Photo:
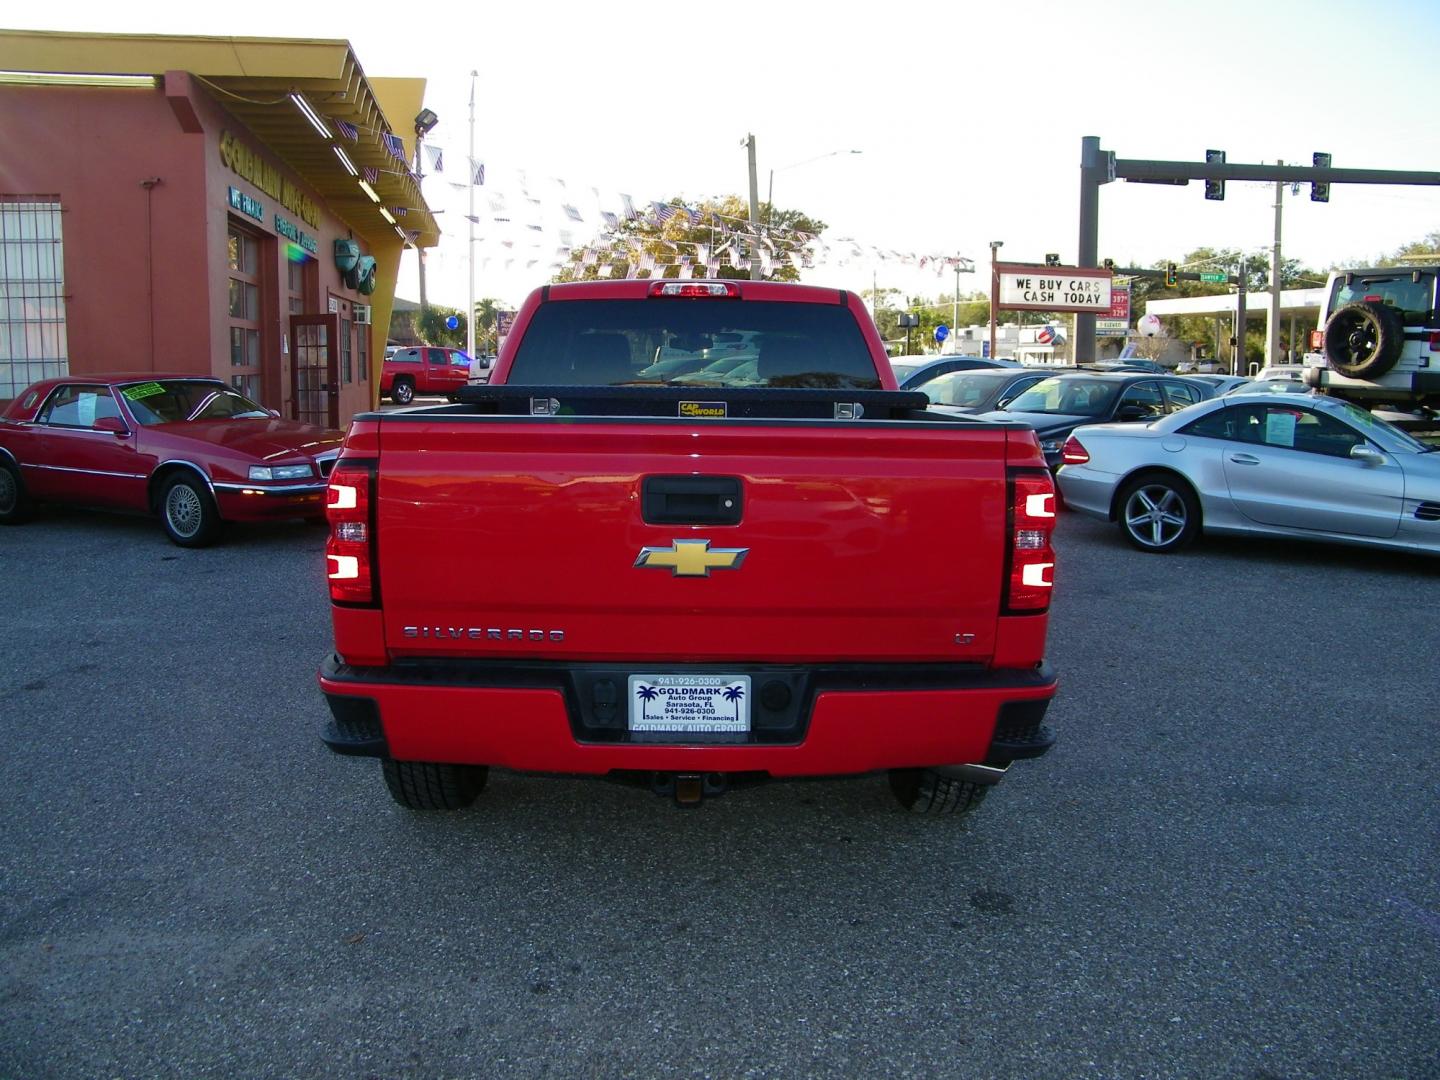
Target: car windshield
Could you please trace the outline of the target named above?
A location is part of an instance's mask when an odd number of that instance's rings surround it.
[[[1120,388],[1120,384],[1108,380],[1066,377],[1056,377],[1043,380],[1025,391],[1004,407],[1005,411],[1042,414],[1100,416],[1107,414]]]
[[[570,300],[540,304],[519,346],[508,379],[512,385],[611,386],[632,385],[880,389],[880,381],[860,326],[847,308],[830,304],[712,299],[651,298],[631,300]]]
[[[1418,440],[1405,431],[1376,416],[1372,413],[1350,402],[1333,398],[1328,400],[1331,411],[1336,412],[1345,420],[1364,433],[1380,431],[1406,448],[1418,453],[1427,453],[1436,449]]]
[[[253,418],[270,418],[269,411],[242,395],[215,382],[196,380],[160,380],[129,385],[120,390],[137,422],[145,426],[188,421]]]
[[[925,393],[933,404],[974,408],[982,405],[1012,376],[1005,372],[971,371],[959,371],[943,374],[911,388]]]

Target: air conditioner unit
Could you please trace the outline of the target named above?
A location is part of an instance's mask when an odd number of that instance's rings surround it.
[[[356,324],[371,325],[371,305],[364,305],[356,304],[352,306],[353,320]]]

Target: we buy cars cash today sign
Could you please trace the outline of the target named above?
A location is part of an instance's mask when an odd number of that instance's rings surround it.
[[[996,265],[997,309],[1084,312],[1109,315],[1112,303],[1111,273],[1105,270],[1064,267],[1045,267]]]

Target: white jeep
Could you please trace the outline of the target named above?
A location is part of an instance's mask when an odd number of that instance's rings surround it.
[[[1387,405],[1402,409],[1432,409],[1440,405],[1440,314],[1437,310],[1436,289],[1440,266],[1430,265],[1332,271],[1327,284],[1326,300],[1310,342],[1312,351],[1305,357],[1307,385],[1368,407]]]

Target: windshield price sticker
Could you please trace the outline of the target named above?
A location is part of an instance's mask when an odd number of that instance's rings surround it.
[[[629,679],[629,728],[633,732],[724,734],[745,733],[750,730],[750,699],[751,679],[747,676],[709,675],[632,675]]]
[[[122,392],[128,400],[137,401],[149,397],[166,393],[165,388],[157,382],[150,382],[127,388]]]
[[[1000,274],[1000,306],[1012,309],[1093,312],[1110,315],[1112,304],[1111,278],[1107,275],[1095,277],[1073,273],[1033,271],[1021,272],[1006,271]]]

